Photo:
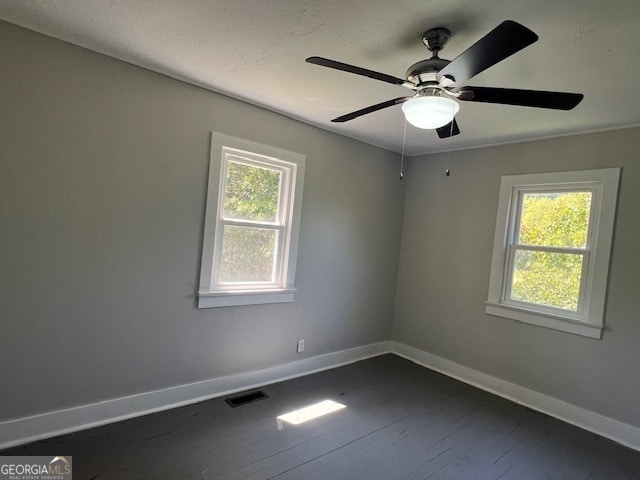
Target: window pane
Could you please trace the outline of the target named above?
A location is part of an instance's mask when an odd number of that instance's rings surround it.
[[[586,247],[592,196],[591,191],[581,192],[526,193],[522,195],[520,226],[518,237],[518,244],[531,245],[582,248]]]
[[[577,312],[583,261],[583,255],[522,250],[517,250],[515,254],[511,290],[511,299],[519,301],[543,305]]]
[[[223,283],[249,282],[275,282],[275,265],[278,231],[273,229],[234,226],[224,225],[220,275]]]
[[[226,187],[224,201],[224,218],[229,218],[256,221],[275,222],[277,218],[279,194],[280,195],[281,172],[276,170],[243,164],[233,161],[227,161]]]

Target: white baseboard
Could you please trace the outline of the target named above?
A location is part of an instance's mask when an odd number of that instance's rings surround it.
[[[428,368],[535,410],[586,430],[600,435],[636,450],[640,451],[640,428],[635,427],[543,394],[517,385],[461,365],[441,357],[426,352],[402,343],[392,341],[390,350],[395,354]]]
[[[243,391],[337,367],[387,353],[393,353],[420,365],[592,432],[634,449],[640,451],[640,429],[554,398],[511,383],[399,342],[389,341],[308,358],[282,365],[267,368],[110,400],[8,421],[0,422],[0,450],[38,440],[190,404]]]
[[[149,392],[41,414],[23,418],[0,422],[0,449],[7,448],[38,440],[102,425],[155,412],[161,411],[243,391],[337,367],[390,352],[391,341],[374,344],[308,358],[282,365],[267,368]]]

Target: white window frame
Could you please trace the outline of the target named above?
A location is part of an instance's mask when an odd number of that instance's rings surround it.
[[[526,323],[598,339],[602,338],[606,291],[620,172],[620,167],[594,170],[503,176],[501,180],[488,295],[485,310],[487,314],[507,318]],[[592,191],[592,202],[587,243],[585,249],[573,249],[545,247],[534,249],[582,254],[584,259],[577,312],[535,304],[520,302],[510,298],[510,280],[512,260],[516,250],[528,248],[517,244],[516,236],[518,232],[522,194],[534,192],[567,192],[572,191]]]
[[[304,155],[219,133],[213,131],[211,141],[211,150],[201,267],[198,295],[198,308],[293,302],[295,293],[295,274],[301,211],[305,161]],[[275,278],[273,282],[253,282],[225,283],[221,281],[219,268],[222,250],[223,230],[224,225],[249,226],[279,231],[275,263]],[[256,222],[225,218],[223,211],[228,161],[275,170],[281,173],[281,184],[277,219],[273,222]]]

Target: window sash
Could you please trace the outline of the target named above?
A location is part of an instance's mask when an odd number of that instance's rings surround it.
[[[511,196],[511,213],[508,218],[508,234],[506,248],[506,259],[503,271],[502,293],[500,297],[501,303],[513,306],[519,306],[530,309],[534,309],[544,313],[564,315],[572,318],[581,319],[586,317],[585,302],[588,276],[594,233],[594,222],[597,222],[596,214],[597,196],[598,188],[591,182],[583,183],[568,185],[541,186],[537,185],[520,185],[513,188]],[[533,245],[523,244],[519,242],[524,206],[524,195],[529,194],[560,194],[574,192],[591,192],[591,201],[588,222],[586,244],[584,248],[572,247],[559,247],[543,245]],[[529,251],[544,252],[560,254],[577,254],[583,257],[577,304],[577,310],[572,310],[558,308],[538,303],[526,302],[512,298],[512,288],[515,269],[515,259],[517,251]]]
[[[591,193],[591,201],[585,250],[592,250],[593,238],[595,233],[594,226],[595,221],[597,224],[598,186],[592,182],[582,182],[576,185],[559,185],[551,187],[543,187],[536,185],[522,185],[514,187],[511,198],[512,204],[510,208],[511,214],[508,219],[509,225],[509,245],[526,245],[519,242],[519,234],[522,224],[523,199],[525,194],[543,194],[588,192]],[[544,245],[536,245],[541,248]]]
[[[220,291],[286,289],[288,264],[288,253],[291,230],[289,225],[293,209],[293,187],[295,183],[295,165],[278,159],[270,159],[261,155],[230,148],[224,146],[220,172],[220,182],[212,267],[212,289]],[[274,222],[241,219],[224,216],[224,205],[227,189],[227,174],[229,161],[249,166],[277,171],[281,174],[276,217]],[[276,246],[274,250],[274,276],[273,281],[250,281],[224,282],[221,277],[222,273],[221,268],[223,251],[225,226],[238,226],[276,231]]]
[[[255,224],[274,225],[285,226],[288,222],[289,209],[285,208],[291,199],[291,171],[295,166],[292,165],[288,166],[278,165],[261,159],[262,156],[225,147],[223,150],[223,158],[221,168],[218,209],[217,221],[226,220],[233,220],[250,222]],[[261,221],[232,217],[224,215],[224,203],[227,187],[228,164],[231,162],[243,165],[275,171],[280,173],[280,182],[278,200],[277,205],[276,218],[274,222]]]
[[[286,281],[286,237],[288,233],[288,229],[284,226],[260,224],[252,223],[244,221],[226,220],[220,220],[216,229],[216,235],[214,247],[214,256],[212,277],[213,279],[212,285],[219,290],[265,289],[279,288],[283,288]],[[233,282],[223,281],[221,277],[222,273],[222,269],[217,267],[222,264],[222,253],[224,242],[224,226],[236,226],[252,228],[257,228],[276,232],[276,243],[274,259],[274,277],[273,281],[252,281],[248,280]]]
[[[586,290],[591,252],[585,249],[552,247],[544,247],[524,245],[508,245],[507,261],[502,292],[501,303],[512,306],[538,310],[545,313],[560,315],[564,315],[572,318],[579,319],[586,316],[585,307],[585,294]],[[512,288],[516,265],[515,259],[518,251],[526,251],[551,253],[573,255],[579,255],[582,257],[580,279],[576,310],[565,309],[539,303],[529,302],[513,298],[512,293]]]

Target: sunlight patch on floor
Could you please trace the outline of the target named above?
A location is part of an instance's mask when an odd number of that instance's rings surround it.
[[[286,413],[277,417],[277,426],[279,431],[283,428],[285,423],[296,426],[323,416],[328,415],[346,408],[346,406],[331,400],[325,400],[287,413]]]

